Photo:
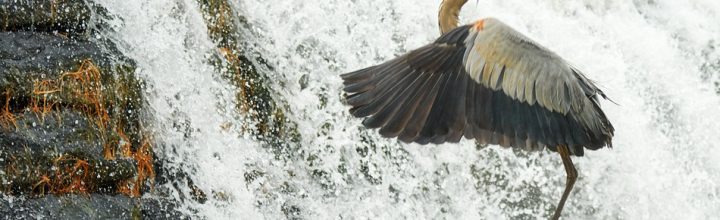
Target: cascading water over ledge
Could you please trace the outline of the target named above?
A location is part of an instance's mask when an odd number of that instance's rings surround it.
[[[479,145],[466,139],[457,144],[429,145],[406,144],[378,136],[377,131],[364,129],[359,120],[349,115],[339,74],[380,63],[435,40],[439,36],[436,17],[440,0],[354,1],[349,0],[285,1],[235,0],[224,1],[200,0],[118,1],[102,0],[95,2],[106,10],[108,28],[97,31],[136,65],[135,74],[146,83],[143,93],[156,159],[162,162],[156,190],[143,196],[172,201],[172,208],[190,218],[225,219],[348,219],[545,219],[552,215],[566,177],[558,156],[549,152],[529,152]],[[685,1],[596,1],[485,0],[469,2],[460,13],[461,23],[469,23],[484,17],[495,17],[553,50],[579,68],[616,102],[600,103],[616,129],[613,148],[586,152],[584,157],[573,158],[580,175],[562,214],[567,219],[712,219],[720,214],[720,142],[718,83],[720,78],[720,30],[720,3],[711,0]],[[258,102],[243,102],[256,97],[268,101],[268,106],[257,106]],[[262,81],[240,77],[254,74]],[[256,72],[237,74],[250,68]]]

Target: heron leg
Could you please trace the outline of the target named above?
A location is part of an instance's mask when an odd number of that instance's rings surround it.
[[[564,145],[557,146],[557,150],[560,155],[567,174],[567,179],[565,188],[564,192],[552,218],[551,219],[555,220],[559,219],[565,203],[571,191],[578,176],[577,171],[574,166],[570,157],[570,153],[568,147]]]

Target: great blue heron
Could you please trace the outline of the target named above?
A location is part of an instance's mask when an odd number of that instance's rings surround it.
[[[606,95],[578,70],[556,54],[498,20],[493,18],[485,18],[468,25],[458,27],[460,9],[468,0],[443,0],[439,13],[439,24],[442,35],[434,42],[381,64],[341,75],[344,83],[351,114],[357,117],[366,117],[362,124],[369,128],[380,128],[379,133],[385,137],[395,137],[404,142],[431,143],[458,142],[462,136],[475,139],[480,143],[535,150],[547,148],[560,154],[567,174],[566,186],[552,219],[558,219],[568,196],[577,178],[577,172],[569,155],[582,156],[585,148],[595,150],[610,145],[615,130],[599,106],[598,95],[606,99]]]

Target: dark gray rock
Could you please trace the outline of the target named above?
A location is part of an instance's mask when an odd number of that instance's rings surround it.
[[[13,94],[30,94],[35,80],[56,79],[63,73],[77,69],[83,60],[89,59],[104,72],[102,80],[104,84],[113,82],[116,72],[133,70],[134,64],[122,55],[111,45],[100,45],[94,42],[76,39],[72,39],[47,33],[27,32],[0,32],[0,92],[12,87]]]
[[[41,96],[32,93],[37,83],[44,81],[53,81],[59,86],[59,80],[63,74],[78,70],[86,60],[92,63],[99,71],[103,106],[115,121],[124,126],[124,130],[131,139],[134,145],[139,144],[139,115],[143,106],[142,89],[143,83],[134,74],[135,66],[134,62],[120,53],[111,42],[99,40],[91,41],[72,39],[46,33],[28,32],[0,32],[0,94],[9,91],[13,97],[12,104],[16,112],[28,106],[32,97],[39,98],[46,98],[50,101],[66,106],[89,105],[94,105],[76,94],[77,86],[72,88],[72,77],[64,77],[63,92],[57,92]]]
[[[13,171],[0,171],[0,188],[16,192],[21,194],[34,191],[42,176],[52,176],[56,170],[71,167],[79,160],[87,162],[92,175],[87,179],[89,184],[98,189],[113,187],[120,181],[135,177],[136,169],[134,162],[128,159],[106,160],[103,155],[99,129],[91,123],[85,114],[69,110],[63,110],[43,116],[30,112],[19,114],[14,131],[9,131],[0,127],[0,166]],[[66,160],[64,164],[56,161],[61,157]]]
[[[76,111],[62,110],[63,111],[53,112],[44,116],[32,112],[26,111],[21,114],[17,114],[16,127],[12,132],[0,132],[0,148],[3,152],[28,151],[36,152],[51,151],[58,153],[64,153],[93,155],[95,157],[102,156],[102,147],[97,139],[96,134],[100,132],[85,115]]]
[[[0,201],[0,211],[6,219],[40,219],[44,218],[57,219],[138,219],[132,217],[140,215],[130,198],[123,196],[114,196],[93,194],[89,196],[72,195],[60,196],[49,195],[44,197],[36,198],[19,198],[7,199]]]
[[[0,29],[6,31],[26,30],[40,32],[63,32],[72,34],[84,31],[102,20],[96,19],[102,16],[104,11],[94,5],[92,1],[86,0],[0,0]]]
[[[70,219],[74,220],[79,219],[187,219],[180,212],[176,211],[174,206],[169,203],[165,203],[161,200],[149,198],[140,199],[117,195],[110,195],[92,194],[87,196],[75,195],[58,196],[50,195],[38,198],[14,197],[5,197],[0,200],[0,219]]]
[[[10,124],[6,119],[0,129],[0,163],[5,171],[0,171],[1,188],[13,193],[24,194],[36,191],[43,177],[53,177],[54,170],[63,169],[71,175],[81,175],[89,170],[92,175],[81,179],[87,182],[92,191],[115,188],[120,181],[136,176],[135,162],[129,159],[119,160],[105,160],[107,145],[118,151],[120,141],[127,141],[137,147],[140,143],[139,113],[142,108],[142,90],[140,81],[134,76],[134,63],[117,51],[113,45],[105,41],[86,41],[45,33],[21,32],[0,32],[0,93],[11,94],[10,110],[16,119]],[[75,71],[88,62],[97,69],[99,81],[76,80],[71,77],[62,78],[63,74]],[[52,93],[38,94],[33,91],[39,81],[51,81],[62,86]],[[46,106],[51,102],[49,112],[31,111],[31,105],[39,103]],[[77,163],[87,163],[88,167],[78,171],[73,171]],[[96,99],[90,101],[84,93],[89,90]],[[128,136],[125,140],[121,140],[121,129]],[[103,121],[98,124],[102,112]],[[72,179],[62,175],[60,179]],[[0,107],[5,107],[3,102]]]

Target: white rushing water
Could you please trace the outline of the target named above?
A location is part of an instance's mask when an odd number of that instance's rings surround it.
[[[261,142],[223,125],[239,118],[233,111],[233,89],[208,62],[210,56],[217,53],[208,36],[195,1],[105,1],[101,3],[119,18],[113,21],[116,30],[111,36],[126,54],[138,62],[138,74],[148,81],[149,109],[155,117],[159,157],[169,160],[168,166],[185,171],[208,196],[209,201],[203,204],[183,199],[181,210],[210,218],[241,219],[296,217],[310,219],[426,219],[430,218],[469,219],[525,219],[546,218],[551,215],[564,186],[565,174],[558,155],[549,152],[529,153],[494,147],[479,148],[471,141],[465,140],[458,144],[430,145],[402,144],[361,128],[361,120],[350,117],[343,102],[339,74],[379,63],[432,41],[439,36],[436,19],[439,0],[347,0],[287,1],[233,0],[234,9],[246,17],[253,30],[240,30],[250,44],[248,50],[258,52],[272,68],[263,72],[270,77],[277,100],[286,100],[290,119],[297,122],[302,139],[296,153],[275,156]],[[567,219],[713,219],[720,215],[720,101],[715,93],[720,59],[720,2],[713,0],[678,1],[674,0],[636,1],[616,0],[482,0],[469,2],[460,14],[463,23],[490,16],[500,19],[561,55],[581,69],[620,105],[604,102],[603,107],[616,129],[614,148],[586,152],[586,157],[573,158],[580,175],[563,214]],[[191,190],[181,187],[171,196],[180,199]],[[263,174],[249,180],[243,176],[250,171]],[[304,77],[308,82],[306,86],[299,83]]]
[[[222,194],[226,199],[220,203],[213,199],[203,205],[185,199],[192,191],[186,186],[184,177],[176,176],[174,181],[181,186],[179,192],[173,192],[170,197],[183,202],[180,208],[185,214],[192,215],[198,210],[214,215],[254,217],[256,213],[253,207],[253,195],[243,187],[236,187],[244,181],[244,164],[259,157],[265,157],[263,153],[254,151],[257,144],[249,139],[238,138],[237,129],[227,125],[236,118],[233,114],[234,91],[209,62],[212,55],[218,53],[215,46],[207,34],[206,27],[197,3],[191,0],[179,1],[152,1],[136,0],[120,1],[109,0],[100,2],[116,18],[110,22],[115,30],[108,36],[118,44],[122,52],[137,62],[137,74],[147,82],[146,96],[149,102],[149,111],[154,117],[155,124],[149,125],[156,134],[155,154],[162,160],[167,160],[166,166],[172,172],[189,172],[192,179],[211,198]]]

